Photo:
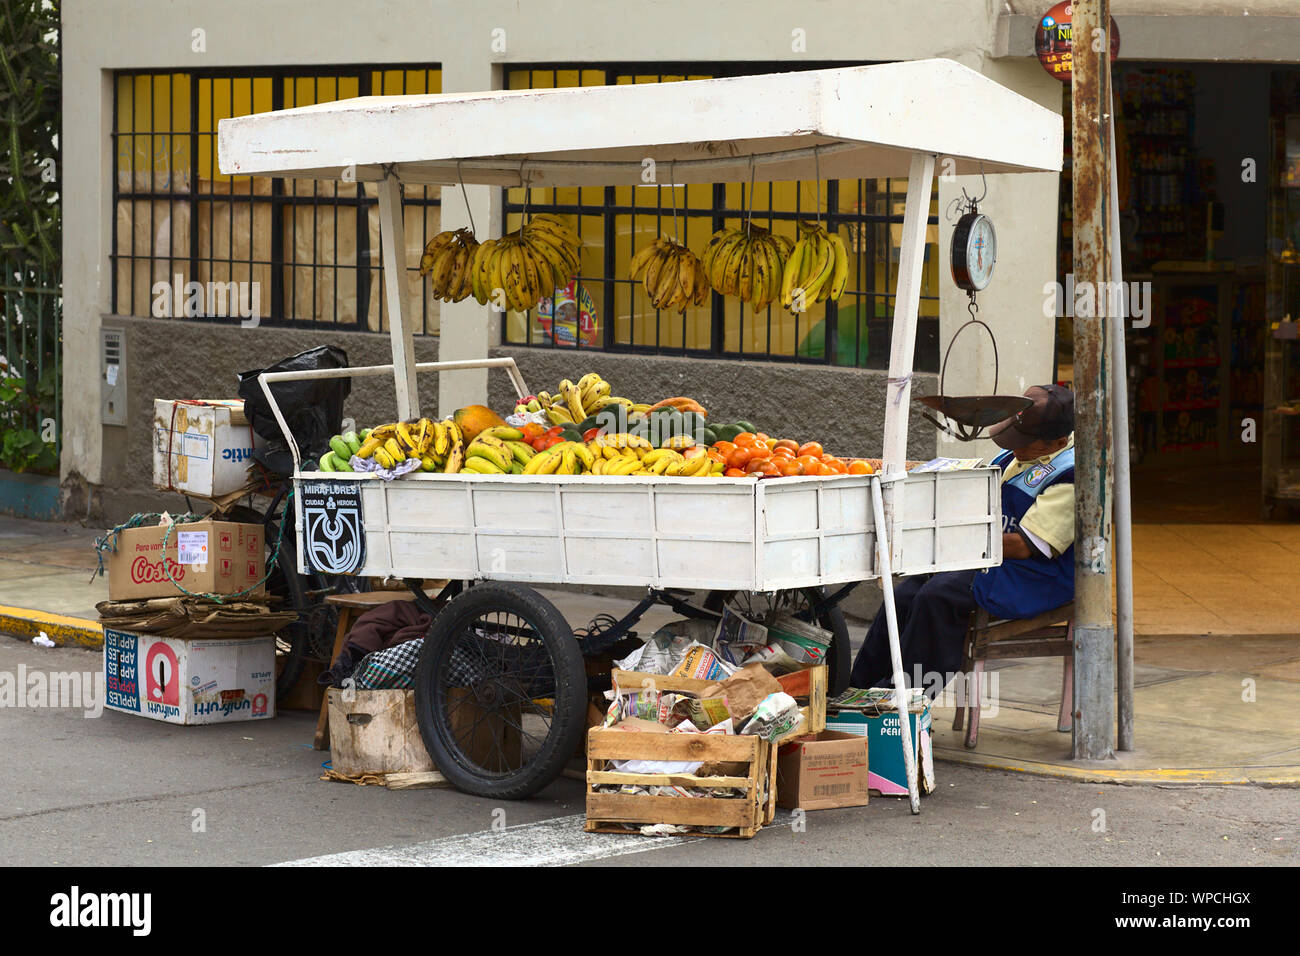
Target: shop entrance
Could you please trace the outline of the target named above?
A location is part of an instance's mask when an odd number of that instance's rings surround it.
[[[1300,388],[1292,368],[1300,349],[1278,338],[1274,325],[1300,313],[1300,70],[1241,64],[1123,64],[1116,68],[1117,151],[1124,271],[1133,317],[1127,330],[1134,518],[1137,523],[1234,524],[1300,518],[1300,473]],[[1061,190],[1060,274],[1072,273],[1069,159]],[[1058,316],[1058,379],[1070,381],[1073,316]],[[1068,130],[1069,86],[1064,91]]]

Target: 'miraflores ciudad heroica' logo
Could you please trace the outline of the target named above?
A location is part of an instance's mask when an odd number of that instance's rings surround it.
[[[354,574],[364,565],[365,544],[360,489],[353,482],[318,481],[302,483],[300,490],[304,519],[304,553],[310,569],[329,574]]]

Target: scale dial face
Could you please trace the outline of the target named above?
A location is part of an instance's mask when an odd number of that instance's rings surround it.
[[[997,249],[995,232],[992,221],[985,215],[978,213],[967,213],[961,217],[954,230],[950,255],[953,277],[958,287],[966,291],[982,291],[990,283],[995,266]]]

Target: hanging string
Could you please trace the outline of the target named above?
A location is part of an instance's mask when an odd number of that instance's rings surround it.
[[[817,226],[821,229],[821,193],[820,189],[821,181],[819,159],[819,154],[820,144],[814,146],[814,153],[816,184],[816,202]]]
[[[675,189],[675,160],[670,161],[670,191],[673,215],[674,235],[679,244],[681,243],[680,231],[678,226],[676,196]]]
[[[470,223],[471,232],[476,234],[476,230],[463,178],[462,168],[461,170],[463,160],[457,159],[457,169],[459,182],[463,198]]]
[[[753,195],[755,179],[755,171],[754,156],[751,152],[749,162],[751,175],[749,189],[748,205],[746,223],[746,231],[747,235],[751,231],[753,206]],[[745,199],[742,193],[742,202]]]
[[[528,223],[528,217],[530,194],[530,187],[531,177],[525,178],[524,172],[525,160],[521,160],[519,176],[521,185],[525,191],[521,227]]]

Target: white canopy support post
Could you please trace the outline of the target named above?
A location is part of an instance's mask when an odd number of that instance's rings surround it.
[[[403,421],[419,418],[420,413],[406,264],[405,259],[405,233],[400,180],[390,171],[378,185],[380,238],[384,269],[385,300],[389,321],[395,374],[397,419]]]
[[[913,152],[910,163],[899,259],[885,415],[883,453],[885,475],[905,472],[906,468],[910,394],[921,283],[935,162],[934,154]],[[891,482],[884,490],[885,523],[893,546],[893,561],[901,562],[902,536],[895,533],[896,511],[901,507],[902,483]]]
[[[913,750],[910,722],[910,700],[906,689],[901,657],[900,640],[892,581],[891,538],[885,520],[883,483],[900,485],[901,474],[877,476],[872,479],[871,484],[876,533],[879,574],[884,601],[891,659],[894,700],[900,723],[900,740],[903,751],[911,811],[914,815],[920,813],[919,785],[916,755]]]

